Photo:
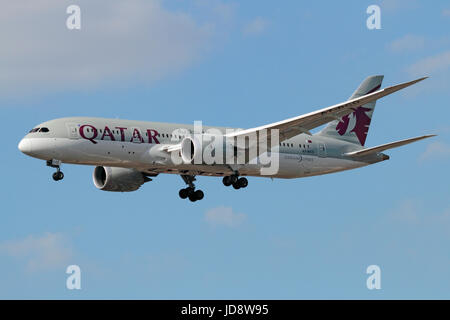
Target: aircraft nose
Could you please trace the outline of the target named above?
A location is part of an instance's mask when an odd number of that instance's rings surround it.
[[[18,148],[21,152],[25,154],[30,155],[32,151],[32,144],[31,139],[25,138],[21,140],[18,146]]]

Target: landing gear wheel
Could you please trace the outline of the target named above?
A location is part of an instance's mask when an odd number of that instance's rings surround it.
[[[202,200],[204,198],[204,194],[202,190],[198,190],[194,192],[196,200]]]
[[[46,165],[52,168],[54,168],[56,169],[56,173],[55,171],[52,176],[53,180],[58,181],[63,179],[64,177],[64,175],[62,171],[60,171],[61,160],[52,159],[46,161]]]
[[[59,171],[58,171],[54,173],[53,174],[52,176],[53,180],[58,181],[63,179],[64,177],[64,176],[63,172]]]
[[[193,196],[195,193],[195,189],[191,187],[188,187],[186,188],[188,197]]]
[[[195,193],[192,193],[188,196],[190,201],[193,202],[197,201],[197,197],[196,199]]]
[[[195,176],[189,175],[181,175],[181,176],[184,181],[184,182],[189,186],[184,189],[179,190],[179,194],[180,198],[184,199],[188,198],[191,202],[195,202],[196,201],[201,200],[204,198],[204,194],[202,190],[195,190],[195,186],[193,182],[194,180],[195,182]]]
[[[248,180],[246,178],[242,177],[238,179],[237,184],[238,184],[240,188],[244,188],[248,186]]]
[[[238,184],[238,179],[239,181],[238,175],[234,174],[230,176],[225,176],[222,181],[224,185],[228,187],[228,186],[233,185],[233,186],[237,184]]]
[[[234,182],[236,183],[233,183],[233,188],[237,190],[240,188],[241,188],[241,187],[238,182]]]
[[[225,176],[222,181],[224,185],[225,186],[227,187],[231,185],[232,184],[231,179],[229,176]]]
[[[188,191],[186,187],[185,189],[181,189],[179,192],[179,195],[181,199],[186,199],[188,196]]]

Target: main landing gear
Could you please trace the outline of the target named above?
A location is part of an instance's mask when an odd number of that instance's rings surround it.
[[[247,187],[248,185],[248,180],[244,177],[239,178],[239,175],[236,173],[230,176],[225,176],[222,181],[224,185],[228,187],[228,186],[232,185],[234,189],[238,189]]]
[[[64,175],[60,168],[61,161],[52,159],[47,161],[47,166],[54,168],[56,168],[56,172],[53,173],[52,177],[54,181],[58,181],[63,179],[64,177]]]
[[[184,199],[189,198],[190,202],[194,202],[198,200],[202,200],[204,198],[204,194],[202,190],[195,190],[195,186],[193,182],[194,181],[196,180],[194,175],[182,175],[181,176],[184,181],[184,182],[189,186],[185,188],[180,190],[179,193],[180,198]]]

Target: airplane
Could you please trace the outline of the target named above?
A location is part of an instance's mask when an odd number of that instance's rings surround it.
[[[347,101],[325,108],[285,120],[249,129],[217,127],[201,127],[199,132],[197,125],[177,124],[88,117],[73,117],[51,120],[37,125],[19,142],[18,149],[26,155],[46,161],[47,166],[54,168],[53,178],[56,182],[63,179],[64,175],[60,168],[61,164],[94,165],[93,183],[99,190],[125,192],[138,190],[144,183],[151,181],[158,175],[163,173],[180,175],[187,187],[179,190],[179,197],[194,202],[204,198],[204,192],[195,186],[196,176],[209,176],[222,177],[223,185],[237,189],[248,187],[247,177],[298,178],[327,174],[366,166],[390,159],[383,151],[435,136],[426,135],[366,148],[365,142],[377,100],[421,81],[428,77],[380,89],[384,75],[368,76]],[[201,158],[209,148],[213,156],[217,151],[218,158],[227,160],[209,162]],[[325,124],[323,129],[314,134],[309,131]],[[216,141],[215,145],[206,143],[202,140]]]

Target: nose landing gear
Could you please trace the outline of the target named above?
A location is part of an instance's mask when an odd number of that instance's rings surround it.
[[[60,168],[61,161],[59,160],[52,159],[47,161],[47,166],[54,168],[56,168],[56,172],[53,173],[52,177],[54,181],[58,181],[63,179],[64,177],[64,175]]]

